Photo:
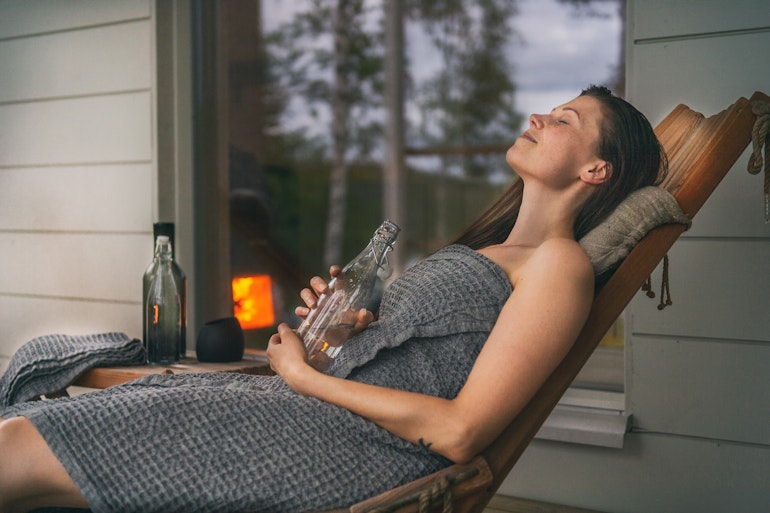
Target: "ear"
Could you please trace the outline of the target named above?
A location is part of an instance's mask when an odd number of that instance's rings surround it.
[[[597,161],[594,165],[583,170],[580,175],[580,179],[586,183],[594,185],[598,185],[609,180],[612,174],[612,165],[606,161]]]

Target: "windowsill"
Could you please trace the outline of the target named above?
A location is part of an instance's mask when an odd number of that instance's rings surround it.
[[[623,393],[570,388],[565,394],[536,435],[536,439],[614,448],[622,448],[630,420],[630,415],[625,410],[625,401]]]

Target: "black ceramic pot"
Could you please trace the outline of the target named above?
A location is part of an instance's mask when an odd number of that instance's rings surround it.
[[[243,358],[244,350],[244,335],[238,320],[234,317],[227,317],[208,322],[201,328],[196,341],[196,351],[197,359],[202,362],[230,362],[239,361]]]

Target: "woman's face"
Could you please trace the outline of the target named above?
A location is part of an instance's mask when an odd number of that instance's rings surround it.
[[[565,104],[554,109],[548,114],[531,114],[529,128],[519,137],[508,151],[506,157],[507,163],[526,181],[529,177],[545,181],[552,186],[559,188],[575,181],[586,170],[605,163],[595,154],[599,146],[600,128],[603,116],[599,101],[589,96],[580,96]]]

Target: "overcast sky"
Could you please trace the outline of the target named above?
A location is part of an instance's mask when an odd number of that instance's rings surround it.
[[[591,84],[607,84],[619,59],[621,21],[618,17],[616,1],[596,1],[590,9],[602,16],[588,16],[572,7],[553,0],[517,0],[518,13],[513,19],[513,30],[509,58],[515,69],[514,75],[517,87],[516,104],[520,113],[544,112],[574,97],[585,87]],[[407,27],[405,38],[415,80],[434,71],[439,60],[426,43],[426,39],[414,31],[414,27]],[[263,0],[263,12],[266,30],[270,30],[290,18],[293,12],[305,6],[307,2],[296,0]]]
[[[617,1],[596,2],[592,9],[604,16],[596,17],[577,15],[573,7],[560,4],[554,0],[525,0],[520,3],[520,13],[514,20],[514,26],[524,41],[512,49],[512,58],[516,73],[518,110],[525,112],[542,112],[571,99],[589,84],[607,84],[618,62],[622,24],[617,12]]]

